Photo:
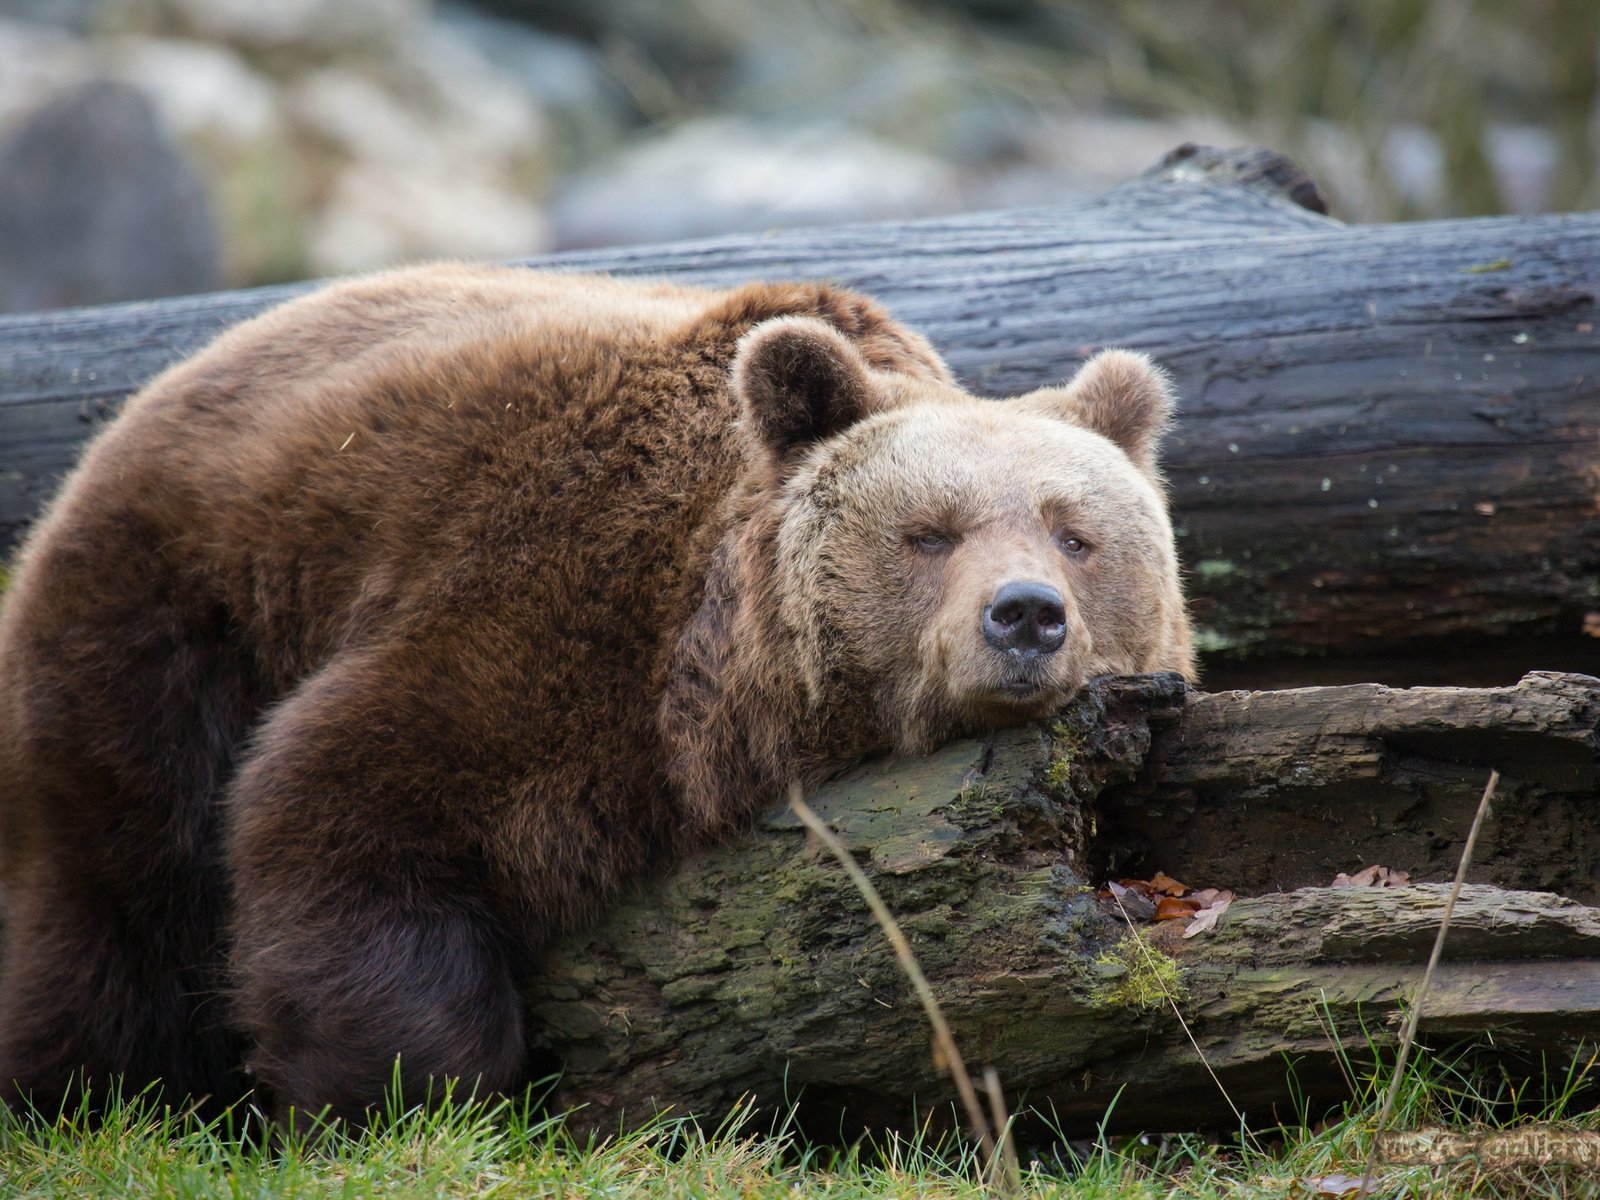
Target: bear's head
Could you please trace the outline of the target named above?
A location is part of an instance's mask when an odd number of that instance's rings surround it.
[[[1095,675],[1171,670],[1193,677],[1191,640],[1156,449],[1174,404],[1167,379],[1144,355],[1115,349],[1098,354],[1068,383],[1002,402],[976,397],[937,378],[874,369],[850,339],[817,318],[785,317],[762,323],[743,338],[734,363],[734,387],[742,409],[748,456],[765,465],[776,506],[770,601],[809,710],[874,727],[876,738],[903,752],[924,751],[952,735],[1047,715]]]

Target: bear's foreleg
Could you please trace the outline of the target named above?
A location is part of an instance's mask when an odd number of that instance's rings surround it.
[[[465,796],[477,795],[484,781],[468,760],[472,742],[456,740],[435,708],[448,700],[398,685],[375,664],[358,660],[330,665],[272,714],[242,767],[230,798],[230,856],[235,884],[233,967],[237,1018],[253,1045],[249,1065],[280,1121],[290,1109],[360,1122],[383,1105],[396,1079],[405,1105],[440,1100],[447,1081],[478,1095],[508,1091],[523,1082],[525,1050],[522,1007],[514,972],[515,943],[494,911]]]
[[[312,1116],[322,1112],[358,1124],[383,1108],[395,1083],[401,1104],[436,1103],[451,1086],[459,1097],[509,1092],[523,1081],[525,1051],[520,998],[505,960],[486,922],[467,905],[414,905],[371,888],[366,896],[307,894],[307,909],[267,912],[254,905],[240,916],[237,996],[240,1017],[254,1044],[249,1063],[277,1120],[285,1122],[291,1109]]]

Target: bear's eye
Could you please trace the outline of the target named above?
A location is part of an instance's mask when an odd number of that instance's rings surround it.
[[[913,545],[919,550],[925,553],[934,554],[946,552],[953,547],[954,539],[949,535],[932,532],[925,532],[913,536],[911,540]]]
[[[1068,555],[1074,557],[1082,556],[1088,552],[1089,546],[1077,536],[1068,534],[1057,534],[1057,542],[1061,549]]]

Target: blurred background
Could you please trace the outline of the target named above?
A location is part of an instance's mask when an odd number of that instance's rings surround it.
[[[1295,156],[1317,180],[1336,217],[1357,222],[1594,207],[1600,5],[1594,0],[811,0],[0,0],[0,312],[105,302],[339,274],[432,257],[509,258],[551,250],[797,225],[1041,204],[1099,190],[1141,172],[1181,141],[1266,144]]]

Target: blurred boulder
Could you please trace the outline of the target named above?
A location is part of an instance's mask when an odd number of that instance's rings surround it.
[[[629,147],[592,170],[565,183],[553,205],[554,238],[559,247],[576,247],[663,240],[724,232],[928,214],[958,206],[956,173],[941,161],[841,125],[816,125],[785,129],[732,118],[705,118],[685,123],[647,142]]]
[[[1562,155],[1558,138],[1552,130],[1538,125],[1490,123],[1486,129],[1486,150],[1489,161],[1494,169],[1499,190],[1508,212],[1529,215],[1549,210],[1555,198]]]
[[[798,6],[774,6],[769,16],[773,28],[746,44],[730,77],[726,101],[731,108],[760,118],[842,122],[951,162],[972,166],[1017,153],[1017,133],[1038,106],[1037,98],[1025,97],[1013,84],[1025,64],[1014,60],[1006,73],[970,54],[970,47],[939,35],[939,31],[852,29],[807,20]]]
[[[1205,117],[1137,117],[1062,109],[1039,112],[1015,128],[1018,151],[1014,159],[996,168],[970,173],[965,203],[972,209],[1019,207],[1057,203],[1073,197],[1096,194],[1138,175],[1176,146],[1186,142],[1222,146],[1246,144],[1251,140],[1245,132],[1216,119]]]
[[[557,125],[564,156],[568,161],[590,159],[614,148],[626,131],[637,123],[638,115],[622,84],[606,66],[602,49],[581,39],[560,35],[520,22],[492,16],[466,3],[442,3],[438,10],[438,26],[471,47],[497,71],[523,89]]]
[[[161,117],[180,137],[242,142],[280,136],[284,128],[272,84],[247,64],[241,55],[225,45],[182,39],[123,37],[110,42],[106,49],[112,68],[120,80],[134,86],[153,101]]]
[[[93,48],[113,74],[145,91],[216,182],[215,197],[226,236],[225,264],[230,282],[251,283],[364,270],[424,257],[504,257],[537,253],[547,246],[547,224],[539,206],[549,172],[549,124],[535,95],[458,30],[435,20],[429,0],[107,0],[105,29]]]
[[[0,310],[17,311],[164,296],[215,289],[221,282],[216,229],[202,185],[179,147],[161,126],[150,102],[132,86],[108,81],[97,81],[67,90],[12,127],[0,145]]]
[[[258,52],[291,50],[321,57],[348,50],[390,48],[411,38],[427,25],[432,5],[428,0],[104,0],[101,25],[109,30],[140,32],[218,42]]]
[[[379,158],[416,165],[418,153],[429,155],[432,165],[456,173],[469,170],[482,178],[520,176],[525,183],[538,174],[547,152],[548,128],[540,106],[519,83],[488,61],[471,43],[446,26],[433,25],[409,47],[405,59],[367,70],[364,78],[388,95],[392,114],[404,113],[399,122],[411,121],[413,139],[409,146],[390,144],[378,149],[364,132],[347,127],[339,133],[352,156]],[[340,105],[356,101],[353,95],[338,96],[334,85],[320,89],[323,96],[300,103],[300,119],[330,131]],[[392,137],[398,124],[389,119],[382,136]],[[319,99],[329,102],[325,117],[317,114]],[[319,91],[317,83],[308,81],[310,91]],[[370,106],[365,110],[377,118],[377,109]]]
[[[547,219],[535,203],[473,179],[410,171],[400,166],[358,162],[342,168],[329,195],[312,219],[309,257],[318,274],[344,274],[426,258],[499,259],[526,256],[543,250],[549,242]]]
[[[51,27],[0,18],[0,137],[36,110],[41,103],[71,86],[87,82],[98,74],[95,59],[87,44],[69,32]]]
[[[101,12],[102,0],[5,0],[6,16],[13,21],[70,30],[82,34],[90,32]]]
[[[225,276],[229,281],[255,283],[300,278],[306,271],[304,212],[309,198],[298,149],[274,82],[247,63],[243,56],[228,46],[186,39],[125,36],[108,40],[101,51],[110,76],[136,88],[151,101],[164,125],[179,137],[205,175],[220,229]]]
[[[460,39],[437,28],[415,48],[410,58],[383,71],[364,72],[332,67],[312,72],[287,87],[287,107],[302,137],[321,146],[317,199],[309,213],[308,263],[316,274],[351,272],[423,257],[500,258],[535,254],[548,246],[548,224],[536,198],[542,186],[548,142],[546,123],[537,103]]]
[[[474,0],[480,9],[561,35],[586,41],[605,51],[617,71],[655,76],[654,82],[666,84],[676,100],[705,104],[720,92],[739,52],[767,24],[765,6],[742,0]]]

